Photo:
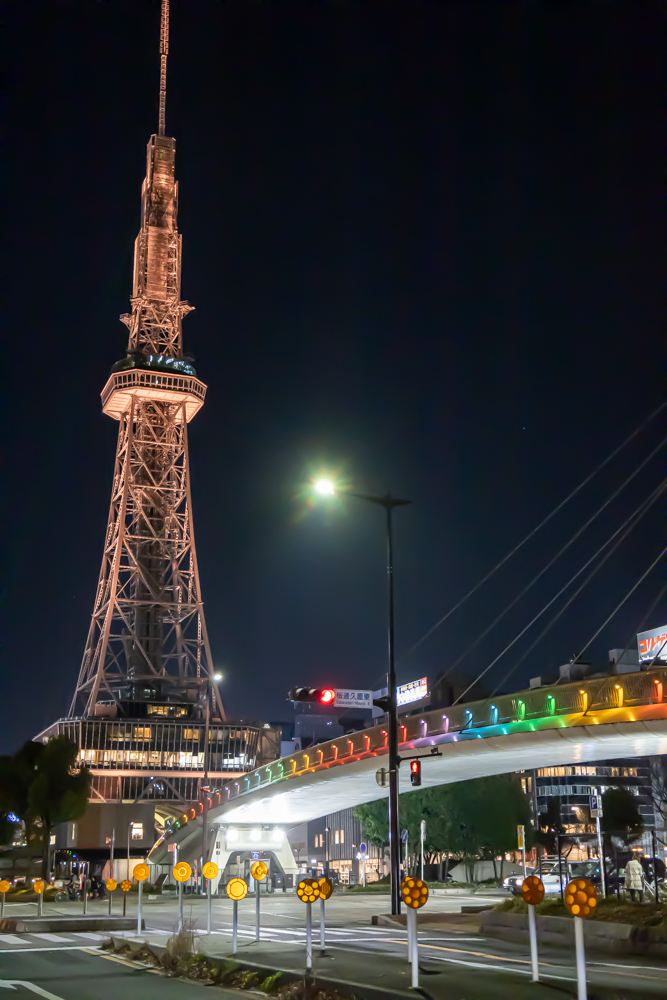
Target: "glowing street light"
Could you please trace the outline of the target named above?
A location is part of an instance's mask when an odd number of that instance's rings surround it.
[[[394,641],[393,549],[392,511],[396,507],[406,505],[412,501],[393,497],[389,494],[378,496],[350,492],[346,488],[345,495],[363,500],[384,507],[386,514],[387,566],[388,592],[388,669],[387,673],[388,685],[388,697],[384,699],[389,720],[388,731],[389,785],[389,832],[391,900],[392,914],[399,914],[401,901],[400,858],[400,845],[398,815],[398,767],[400,762],[398,752],[396,685]],[[328,479],[322,478],[315,481],[313,485],[316,493],[323,497],[337,495],[334,483]],[[411,776],[415,785],[414,772]]]
[[[218,682],[222,681],[223,677],[224,676],[220,673],[215,673],[212,678],[214,682],[218,683]]]

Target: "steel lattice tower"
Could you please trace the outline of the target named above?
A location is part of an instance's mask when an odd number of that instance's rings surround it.
[[[168,48],[168,0],[162,3],[160,50],[161,61],[159,131],[148,142],[146,175],[142,189],[141,229],[135,242],[132,311],[120,317],[129,329],[128,357],[116,364],[102,394],[103,411],[120,422],[107,534],[91,624],[70,714],[93,715],[98,701],[111,699],[118,704],[157,699],[188,701],[212,674],[211,657],[201,597],[192,519],[187,424],[203,404],[206,387],[196,376],[191,360],[182,353],[182,318],[193,308],[181,298],[181,237],[177,228],[178,185],[175,179],[175,140],[165,136],[166,68]],[[218,717],[224,718],[219,692],[213,687]]]
[[[263,756],[278,757],[280,730],[227,721],[214,677],[203,608],[193,530],[187,426],[204,402],[206,391],[182,345],[182,318],[193,308],[181,298],[181,238],[177,226],[178,185],[175,179],[175,140],[165,135],[166,74],[169,33],[169,0],[162,0],[160,43],[160,95],[159,130],[148,142],[146,175],[142,188],[141,227],[136,239],[131,312],[120,317],[129,329],[127,356],[115,364],[101,395],[104,413],[120,421],[110,507],[101,568],[87,642],[69,715],[38,735],[41,740],[60,732],[79,745],[79,763],[92,771],[91,803],[109,805],[111,827],[118,822],[117,803],[125,804],[135,822],[138,800],[145,802],[146,847],[154,842],[152,800],[162,800],[166,805],[154,808],[156,826],[180,812],[184,821],[209,800],[205,790],[254,767]],[[97,833],[85,836],[100,837],[103,824],[95,820]]]

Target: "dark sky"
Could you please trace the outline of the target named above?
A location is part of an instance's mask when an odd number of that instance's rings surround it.
[[[336,467],[359,491],[396,493],[414,501],[396,514],[397,645],[404,651],[660,403],[660,7],[640,0],[514,2],[463,0],[173,0],[166,131],[177,139],[184,295],[197,309],[184,323],[185,341],[209,387],[206,405],[189,427],[195,523],[207,617],[215,662],[227,675],[222,691],[232,717],[288,718],[285,694],[291,684],[370,686],[378,682],[386,661],[383,512],[350,498],[339,512],[308,511],[296,496],[315,468]],[[8,74],[6,325],[4,384],[9,397],[1,750],[12,750],[66,711],[77,676],[97,582],[118,425],[101,413],[99,395],[112,363],[124,355],[127,332],[116,317],[127,310],[146,142],[157,125],[159,0],[22,0],[6,6]],[[660,441],[659,417],[484,588],[399,667],[399,680],[435,675],[452,661]],[[584,645],[661,549],[658,503],[511,679],[516,686],[565,662]],[[653,461],[460,667],[473,674],[485,666],[659,482],[660,458]],[[630,639],[661,586],[657,568],[592,647],[597,662]],[[510,653],[491,673],[497,681],[518,658]],[[664,623],[656,610],[647,626]]]

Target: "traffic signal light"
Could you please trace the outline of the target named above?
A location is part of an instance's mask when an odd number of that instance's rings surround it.
[[[293,702],[312,703],[321,704],[327,706],[333,706],[336,696],[336,690],[332,688],[317,688],[293,687],[288,694],[288,700]]]
[[[412,786],[421,786],[421,762],[418,760],[412,760],[410,763],[410,774]]]

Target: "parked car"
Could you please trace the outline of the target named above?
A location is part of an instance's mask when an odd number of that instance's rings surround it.
[[[524,878],[523,873],[510,875],[503,880],[503,889],[510,892],[514,895],[521,895],[521,888]],[[526,875],[530,875],[534,873],[534,868],[526,868]]]

